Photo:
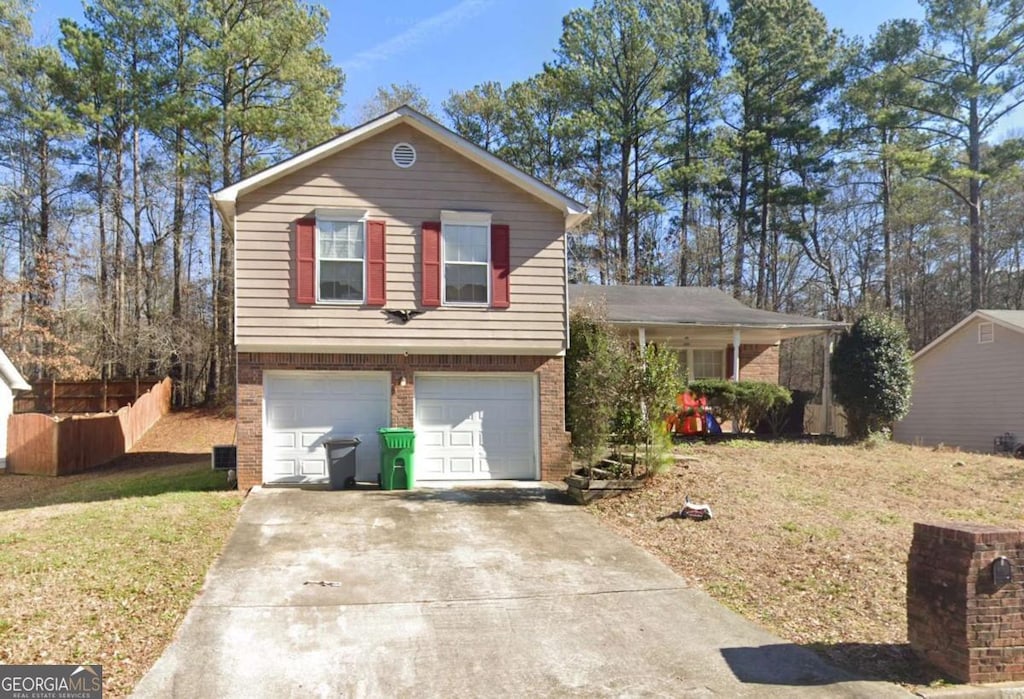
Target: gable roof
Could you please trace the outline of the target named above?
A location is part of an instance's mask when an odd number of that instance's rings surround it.
[[[566,228],[570,229],[583,222],[591,214],[586,206],[564,195],[540,180],[511,165],[408,106],[404,105],[395,110],[348,131],[341,135],[261,171],[209,195],[226,226],[231,226],[235,212],[235,205],[239,196],[255,190],[279,178],[346,149],[371,137],[401,124],[406,124],[419,132],[452,149],[478,165],[562,211],[566,221]]]
[[[983,322],[991,322],[1012,331],[1024,334],[1024,310],[1011,310],[979,309],[969,314],[963,319],[948,330],[940,335],[917,352],[912,357],[912,361],[915,361],[938,346],[949,337],[974,320],[979,320]]]
[[[10,387],[12,391],[30,391],[31,387],[4,352],[0,349],[0,378]]]
[[[570,305],[589,302],[604,304],[608,321],[614,324],[637,325],[685,325],[715,327],[816,330],[820,331],[845,328],[845,324],[811,317],[774,312],[751,308],[720,289],[705,287],[569,285]]]

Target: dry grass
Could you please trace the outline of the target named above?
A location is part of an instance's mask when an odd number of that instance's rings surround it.
[[[100,663],[104,669],[104,688],[107,696],[125,696],[169,642],[234,523],[241,500],[237,491],[224,491],[225,475],[209,470],[209,447],[214,443],[231,443],[234,421],[192,411],[165,416],[139,443],[133,453],[100,470],[61,478],[0,475],[0,622],[0,663]]]
[[[729,607],[791,641],[812,647],[837,664],[864,675],[915,685],[941,681],[941,675],[912,656],[906,638],[906,562],[915,521],[966,521],[1018,526],[1024,501],[1024,462],[1006,458],[888,444],[862,446],[732,440],[712,445],[677,446],[677,454],[699,457],[697,462],[682,463],[633,494],[591,505],[594,513]],[[712,505],[715,519],[703,522],[673,518],[686,497]]]

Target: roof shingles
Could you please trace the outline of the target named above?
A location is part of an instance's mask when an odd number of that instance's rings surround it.
[[[570,305],[591,303],[603,306],[609,321],[613,323],[644,324],[668,324],[714,326],[776,328],[794,327],[843,328],[843,324],[811,317],[773,312],[750,308],[720,289],[704,287],[631,286],[569,285]]]

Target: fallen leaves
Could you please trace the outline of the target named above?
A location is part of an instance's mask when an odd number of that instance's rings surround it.
[[[810,646],[835,663],[861,674],[909,684],[927,684],[941,677],[912,654],[906,644],[906,563],[914,521],[963,520],[1018,526],[1024,500],[1024,463],[1016,459],[959,453],[961,467],[951,468],[949,454],[892,443],[870,450],[854,445],[821,445],[810,443],[738,441],[711,445],[679,446],[678,453],[696,458],[647,483],[643,489],[589,506],[599,517],[726,605],[791,641]],[[715,519],[701,522],[665,516],[681,508],[686,496],[714,507]]]

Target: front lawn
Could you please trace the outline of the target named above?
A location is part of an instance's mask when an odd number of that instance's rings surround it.
[[[210,422],[187,416],[168,416],[162,429],[178,434],[175,450],[150,438],[144,449],[96,472],[61,478],[0,475],[0,638],[0,663],[97,663],[103,666],[105,696],[126,696],[171,639],[236,520],[241,494],[225,490],[225,474],[209,470],[209,456],[200,454],[203,446],[190,444],[180,429]]]
[[[914,521],[963,521],[1018,526],[1024,506],[1024,461],[887,443],[866,446],[734,440],[712,445],[677,446],[677,454],[697,457],[697,461],[679,463],[670,473],[649,481],[643,489],[617,499],[600,501],[590,507],[599,517],[729,607],[791,641],[813,647],[836,664],[866,675],[907,684],[928,684],[941,678],[934,670],[916,660],[906,644],[906,565]],[[715,518],[704,522],[673,518],[687,495],[695,502],[711,504]]]

